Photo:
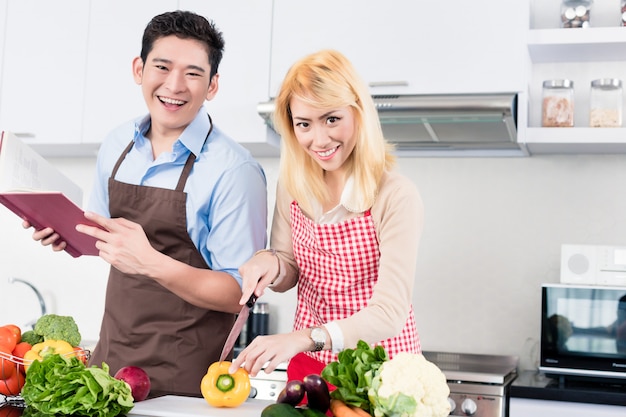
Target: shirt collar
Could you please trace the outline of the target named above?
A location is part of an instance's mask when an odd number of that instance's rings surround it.
[[[338,205],[325,213],[322,212],[322,206],[315,200],[313,208],[315,219],[326,219],[344,215],[343,213],[360,213],[360,210],[355,210],[349,202],[353,195],[354,187],[354,181],[352,176],[347,178],[347,179]]]
[[[353,175],[347,178],[340,200],[340,205],[344,207],[348,211],[354,213],[358,213],[362,211],[353,207],[351,200],[355,198],[354,182]]]
[[[193,153],[198,156],[202,150],[203,145],[211,127],[211,122],[209,118],[208,113],[203,105],[200,109],[192,122],[188,125],[174,144],[173,149],[174,153],[178,153],[182,150],[181,147]],[[146,139],[145,135],[150,126],[151,120],[150,115],[148,114],[135,120],[134,142],[141,146]]]

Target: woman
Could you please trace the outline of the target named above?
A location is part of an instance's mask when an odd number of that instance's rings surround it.
[[[298,299],[293,332],[257,337],[232,363],[231,372],[242,366],[254,376],[266,362],[265,372],[271,372],[280,363],[289,360],[288,379],[300,379],[311,373],[319,373],[327,363],[336,360],[336,353],[345,348],[354,348],[360,339],[372,344],[382,344],[391,356],[401,351],[421,352],[411,303],[418,247],[423,223],[423,206],[417,189],[408,179],[391,170],[395,161],[391,146],[384,139],[376,110],[366,86],[348,60],[336,51],[324,50],[303,58],[289,70],[276,100],[275,125],[283,140],[280,170],[271,237],[271,249],[258,252],[239,269],[243,280],[241,305],[254,293],[261,297],[266,287],[281,293],[298,285]]]

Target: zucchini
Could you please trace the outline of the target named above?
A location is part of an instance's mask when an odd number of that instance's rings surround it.
[[[299,408],[300,414],[301,412],[301,417],[326,417],[326,414],[318,410],[311,408]]]
[[[264,408],[261,414],[261,417],[303,417],[294,406],[286,403],[276,403],[268,406]]]

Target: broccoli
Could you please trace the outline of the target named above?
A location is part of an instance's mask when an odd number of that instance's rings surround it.
[[[29,343],[30,345],[34,345],[38,343],[43,342],[44,340],[43,336],[40,335],[36,333],[32,330],[29,330],[22,333],[21,337],[21,341]]]
[[[44,340],[63,340],[74,346],[79,346],[82,339],[77,325],[73,317],[69,316],[61,316],[54,314],[46,314],[38,319],[34,327],[34,332],[39,335],[43,336]]]

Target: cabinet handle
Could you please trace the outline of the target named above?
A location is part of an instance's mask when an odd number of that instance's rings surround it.
[[[375,81],[369,83],[369,87],[393,87],[395,86],[408,87],[409,85],[408,81]]]

